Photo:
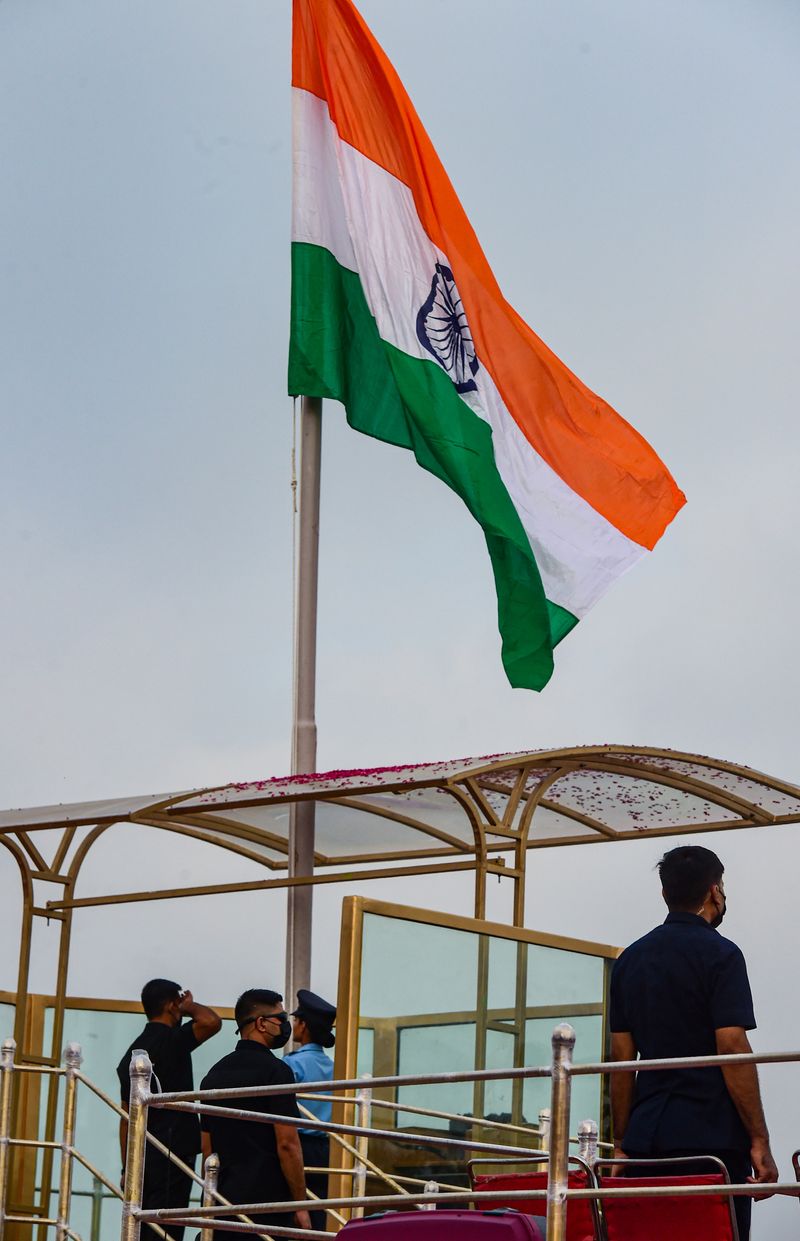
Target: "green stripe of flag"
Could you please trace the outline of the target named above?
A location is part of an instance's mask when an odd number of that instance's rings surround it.
[[[532,549],[512,501],[495,466],[490,427],[459,396],[445,372],[433,362],[414,359],[381,339],[365,298],[358,275],[340,266],[330,252],[318,246],[294,243],[292,247],[292,309],[289,366],[289,393],[332,398],[344,403],[349,425],[365,434],[412,451],[418,463],[453,489],[463,500],[484,531],[495,578],[504,668],[512,686],[540,690],[553,672],[553,647],[576,625],[576,617],[546,599]]]

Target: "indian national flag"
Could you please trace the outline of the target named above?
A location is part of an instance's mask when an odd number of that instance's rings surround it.
[[[503,663],[511,685],[541,690],[553,672],[553,649],[622,573],[652,548],[686,499],[648,442],[558,359],[505,300],[447,175],[392,65],[349,0],[293,0],[294,183],[289,393],[334,398],[344,404],[351,427],[413,452],[418,463],[455,490],[484,531],[496,585]]]

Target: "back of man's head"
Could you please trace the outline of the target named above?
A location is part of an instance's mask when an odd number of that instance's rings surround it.
[[[283,997],[277,992],[267,989],[254,988],[246,991],[238,998],[235,1006],[234,1015],[237,1028],[241,1028],[249,1019],[266,1011],[281,1006]]]
[[[721,881],[725,868],[715,853],[701,846],[679,846],[666,853],[658,864],[665,902],[670,910],[696,912],[711,888]]]
[[[180,999],[181,991],[180,985],[174,981],[159,978],[148,981],[142,989],[141,1002],[148,1020],[154,1020],[162,1015],[166,1006],[172,1001]]]

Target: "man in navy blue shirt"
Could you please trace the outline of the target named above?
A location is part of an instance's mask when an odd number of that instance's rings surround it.
[[[612,1060],[626,1060],[745,1053],[752,1051],[746,1032],[756,1027],[745,961],[739,948],[716,932],[726,912],[722,862],[712,851],[696,846],[681,846],[665,854],[658,867],[668,914],[666,921],[626,949],[615,964],[611,984]],[[611,1074],[611,1096],[616,1154],[634,1159],[710,1154],[722,1158],[734,1183],[777,1181],[755,1065],[734,1066]],[[751,1198],[736,1197],[735,1204],[740,1241],[749,1239]]]

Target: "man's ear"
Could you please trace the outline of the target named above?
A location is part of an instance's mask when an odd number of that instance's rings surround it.
[[[664,902],[664,903],[668,905],[668,904],[665,892],[662,886],[661,894]]]

